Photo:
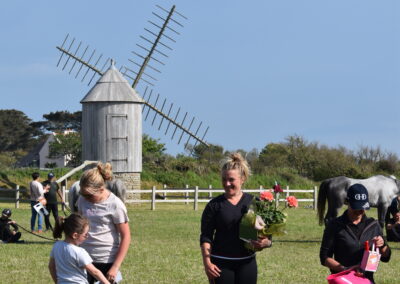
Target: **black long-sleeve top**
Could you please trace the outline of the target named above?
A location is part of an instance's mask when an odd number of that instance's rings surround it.
[[[248,250],[244,247],[244,242],[239,237],[239,227],[242,216],[247,212],[253,198],[253,196],[247,193],[243,193],[242,197],[238,203],[234,205],[227,200],[223,194],[213,199],[208,203],[203,212],[201,222],[201,226],[200,245],[206,242],[211,244],[211,255],[236,258],[234,257],[247,257],[255,253]]]
[[[346,267],[350,267],[361,263],[364,251],[364,242],[369,241],[370,248],[372,245],[372,239],[377,236],[383,236],[381,228],[378,222],[372,218],[369,218],[364,215],[360,223],[355,225],[350,221],[347,215],[347,210],[343,214],[343,215],[331,221],[325,229],[320,250],[320,261],[323,266],[327,258],[332,257],[342,265]],[[386,257],[382,256],[380,261],[387,262],[390,260],[391,252],[388,246],[389,253]],[[373,273],[369,272],[365,272],[365,276],[373,282]]]
[[[14,227],[14,231],[18,231],[18,226],[15,224],[10,224],[9,222],[13,221],[12,220],[8,218],[0,218],[0,240],[7,241],[10,236],[11,232],[10,226]]]

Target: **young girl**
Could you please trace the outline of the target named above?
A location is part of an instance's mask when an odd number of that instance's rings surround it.
[[[78,246],[87,238],[89,229],[89,224],[87,219],[78,214],[73,214],[66,218],[60,217],[57,218],[53,234],[54,238],[61,238],[63,231],[65,235],[65,240],[56,242],[50,254],[49,269],[54,283],[62,284],[73,283],[88,283],[87,276],[87,271],[102,283],[110,284],[110,283],[101,272],[92,263],[92,259],[86,251]]]
[[[87,240],[82,243],[82,247],[86,250],[93,259],[93,265],[101,271],[110,282],[120,280],[120,276],[118,272],[128,250],[131,239],[127,211],[125,206],[121,199],[106,189],[107,169],[111,165],[108,163],[105,164],[99,163],[96,168],[91,169],[84,172],[80,180],[80,196],[78,200],[78,211],[89,220],[90,228]],[[94,283],[94,279],[88,274],[89,284]]]

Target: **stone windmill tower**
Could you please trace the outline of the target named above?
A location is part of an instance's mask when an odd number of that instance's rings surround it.
[[[141,37],[145,43],[136,45],[148,54],[143,54],[132,51],[134,55],[144,61],[140,64],[133,60],[129,60],[139,69],[135,71],[123,65],[117,70],[112,62],[110,69],[103,71],[111,59],[107,59],[101,68],[97,67],[102,58],[101,54],[92,66],[91,61],[94,57],[95,51],[87,53],[89,45],[80,53],[81,41],[76,49],[74,47],[75,39],[69,40],[67,35],[62,45],[56,47],[61,53],[57,66],[64,60],[63,70],[70,64],[69,74],[74,68],[78,68],[75,79],[83,69],[83,81],[91,71],[92,75],[88,86],[96,76],[101,77],[88,93],[81,101],[82,105],[82,128],[83,160],[96,160],[104,162],[111,162],[114,174],[125,181],[128,189],[140,189],[140,173],[142,169],[142,112],[146,121],[152,111],[152,126],[158,118],[158,129],[165,128],[165,135],[172,132],[171,139],[178,138],[178,145],[182,139],[186,140],[185,149],[193,139],[194,147],[199,143],[207,145],[204,138],[208,131],[208,127],[203,131],[201,122],[193,130],[195,118],[189,119],[187,111],[182,117],[181,108],[175,111],[173,103],[167,105],[165,98],[161,104],[159,95],[152,97],[153,91],[150,86],[154,87],[156,79],[150,72],[161,73],[155,64],[165,65],[156,55],[167,57],[166,52],[173,49],[161,41],[164,39],[175,42],[172,36],[167,34],[167,30],[179,36],[179,33],[176,27],[183,27],[173,16],[186,17],[176,11],[174,5],[169,11],[157,5],[166,15],[162,16],[152,12],[161,23],[150,21],[148,22],[159,31],[144,28],[153,38]],[[147,84],[142,97],[137,91],[139,82]],[[151,46],[143,46],[146,42]],[[126,79],[132,80],[131,85]],[[197,134],[202,132],[202,138]],[[170,23],[176,24],[171,28]],[[169,109],[166,113],[163,108]],[[157,107],[160,102],[161,108]],[[121,70],[125,70],[122,75]]]

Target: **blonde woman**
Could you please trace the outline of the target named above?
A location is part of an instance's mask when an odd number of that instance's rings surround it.
[[[105,178],[104,174],[106,166],[105,164],[99,163],[96,168],[85,171],[80,180],[80,197],[78,200],[78,212],[89,220],[90,228],[87,240],[80,245],[88,251],[89,255],[93,258],[93,265],[101,271],[107,278],[111,282],[115,281],[119,270],[129,248],[131,238],[126,207],[122,201],[105,187]],[[94,283],[95,279],[88,274],[88,280],[90,284]]]
[[[211,284],[212,283],[221,283],[252,284],[257,282],[257,265],[255,257],[255,253],[246,249],[243,242],[239,237],[239,226],[242,216],[246,213],[253,198],[253,196],[242,191],[242,186],[249,176],[250,171],[247,163],[239,153],[232,153],[223,165],[221,172],[222,184],[225,192],[221,195],[211,200],[206,206],[202,215],[200,242],[205,272]],[[272,240],[265,238],[252,241],[252,245],[256,248],[261,249],[272,246]]]

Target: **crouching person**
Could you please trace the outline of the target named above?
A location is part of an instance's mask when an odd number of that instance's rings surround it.
[[[8,243],[12,243],[21,242],[19,240],[21,236],[21,232],[18,231],[18,227],[16,224],[16,222],[10,219],[12,213],[10,209],[4,209],[1,216],[0,221],[0,236],[2,241]]]

